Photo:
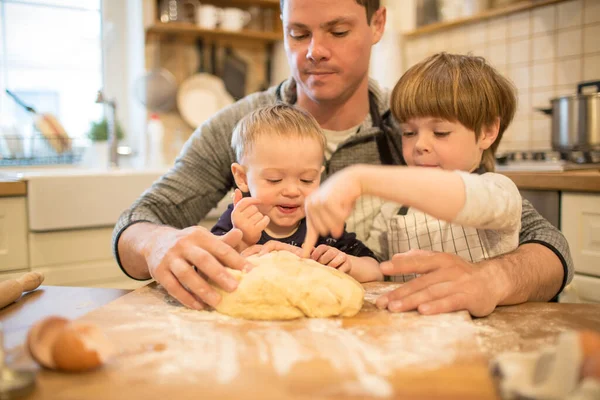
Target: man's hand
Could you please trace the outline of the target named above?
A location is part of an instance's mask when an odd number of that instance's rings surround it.
[[[241,232],[235,229],[220,237],[214,235],[204,228],[196,226],[180,230],[165,226],[156,228],[151,237],[144,245],[143,254],[147,264],[150,275],[167,290],[167,292],[187,307],[199,310],[204,309],[205,303],[214,307],[220,302],[221,296],[207,283],[208,279],[225,290],[231,292],[237,288],[238,282],[226,272],[226,267],[242,270],[247,266],[247,261],[231,246],[236,246],[241,240],[242,236]],[[198,272],[193,269],[195,265]]]
[[[271,240],[263,245],[254,245],[242,251],[241,255],[247,257],[254,254],[263,255],[273,251],[286,250],[291,252],[301,257],[302,248],[298,247],[285,243],[275,240]]]
[[[352,267],[351,261],[349,256],[345,253],[333,247],[325,245],[320,245],[315,249],[313,250],[310,257],[314,260],[322,264],[335,268],[344,273],[349,273]]]
[[[244,247],[252,246],[258,242],[264,229],[268,226],[270,220],[268,216],[262,214],[258,209],[257,204],[260,204],[260,200],[251,197],[243,198],[241,191],[239,189],[235,189],[233,202],[234,206],[234,209],[231,215],[233,227],[239,229],[243,235],[242,240],[245,245]]]
[[[395,275],[416,273],[421,275],[405,284],[399,288],[378,298],[376,304],[378,308],[386,308],[393,312],[402,312],[416,309],[422,314],[429,315],[463,310],[467,310],[473,316],[480,317],[489,315],[501,301],[507,292],[506,277],[500,269],[493,268],[494,264],[474,265],[453,254],[431,252],[419,250],[413,250],[406,253],[395,254],[390,261],[381,264],[381,271],[386,275]]]

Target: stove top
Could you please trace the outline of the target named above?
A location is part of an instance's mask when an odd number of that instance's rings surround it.
[[[541,151],[533,151],[511,152],[505,153],[501,155],[497,155],[496,171],[500,172],[509,171],[558,171],[596,169],[600,169],[600,151],[593,151],[585,152],[581,151],[561,152],[543,150]]]

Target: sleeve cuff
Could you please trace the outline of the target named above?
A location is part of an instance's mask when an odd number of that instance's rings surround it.
[[[542,241],[536,240],[530,240],[519,244],[519,246],[526,244],[533,243],[542,245],[546,247],[552,251],[559,259],[562,265],[563,269],[563,279],[560,288],[554,297],[550,301],[554,302],[557,301],[559,294],[562,292],[566,285],[569,271],[568,270],[568,266],[566,261],[563,256],[555,247],[548,243]]]
[[[118,251],[118,245],[120,237],[125,230],[129,227],[135,224],[145,222],[150,223],[154,222],[147,220],[136,220],[130,222],[122,227],[117,234],[113,243],[113,252],[117,263],[122,272],[127,276],[132,279],[138,281],[145,281],[150,280],[153,278],[142,279],[136,278],[132,276],[123,268]]]

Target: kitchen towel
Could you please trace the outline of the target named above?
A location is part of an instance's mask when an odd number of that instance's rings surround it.
[[[568,400],[600,400],[600,381],[592,378],[581,379],[581,368],[584,358],[584,353],[581,343],[579,331],[568,331],[561,334],[555,347],[529,353],[512,352],[500,354],[491,363],[492,373],[500,379],[500,391],[503,399]]]

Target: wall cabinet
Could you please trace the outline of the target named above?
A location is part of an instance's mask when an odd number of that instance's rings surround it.
[[[27,218],[25,197],[6,197],[0,199],[0,272],[8,271],[23,270],[28,268]]]

